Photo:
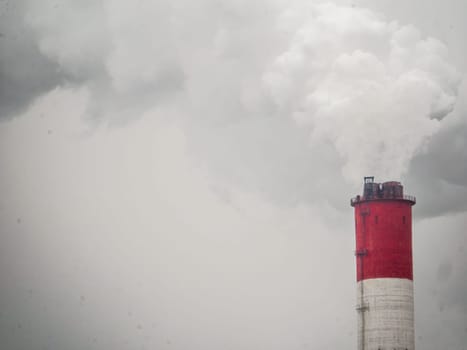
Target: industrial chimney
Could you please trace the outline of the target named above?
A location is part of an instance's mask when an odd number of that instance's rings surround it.
[[[414,350],[414,312],[413,289],[412,246],[412,221],[411,208],[416,202],[415,197],[404,195],[402,186],[400,182],[374,183],[374,177],[365,177],[363,194],[351,199],[351,204],[355,209],[356,239],[357,301],[358,323],[358,350]]]

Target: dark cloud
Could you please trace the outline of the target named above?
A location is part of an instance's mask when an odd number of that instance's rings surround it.
[[[89,91],[88,119],[93,121],[107,119],[114,123],[135,119],[150,107],[161,102],[174,92],[178,91],[183,87],[184,73],[174,55],[166,28],[171,29],[166,20],[169,15],[165,6],[153,6],[148,13],[148,20],[154,20],[164,31],[144,31],[126,22],[119,8],[115,6],[114,26],[110,32],[107,15],[112,18],[112,14],[108,15],[102,3],[65,1],[58,3],[52,1],[38,2],[23,0],[11,4],[2,2],[0,31],[0,118],[8,118],[25,110],[35,98],[52,90],[58,86],[72,85],[76,87],[85,86]],[[142,57],[141,63],[136,61]]]
[[[423,217],[465,212],[467,208],[467,176],[467,109],[465,103],[467,94],[464,83],[461,90],[459,103],[454,112],[446,119],[438,133],[434,135],[421,153],[413,159],[406,179],[406,185],[411,188],[417,196],[419,203],[416,209],[419,215]]]
[[[23,112],[35,98],[63,83],[67,80],[67,75],[60,71],[60,65],[44,56],[40,51],[34,33],[24,22],[25,11],[23,1],[1,1],[0,7],[0,119],[9,118]]]

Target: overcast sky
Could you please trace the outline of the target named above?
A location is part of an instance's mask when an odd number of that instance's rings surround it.
[[[402,180],[406,193],[418,197],[414,212],[414,267],[416,348],[464,350],[467,342],[467,28],[465,0],[359,1],[261,0],[135,1],[113,0],[0,0],[0,341],[2,349],[151,349],[198,350],[319,349],[346,350],[356,348],[354,225],[349,198],[361,192],[363,175],[375,175],[377,181]]]

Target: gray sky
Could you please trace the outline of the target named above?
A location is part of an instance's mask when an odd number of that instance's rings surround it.
[[[0,297],[0,340],[5,349],[241,349],[348,349],[356,346],[354,227],[349,199],[360,192],[363,175],[375,175],[377,181],[402,180],[407,193],[418,196],[414,212],[414,275],[416,314],[416,346],[420,349],[464,349],[467,342],[467,257],[466,251],[467,201],[467,26],[465,1],[286,1],[278,0],[122,1],[6,1],[0,1]]]

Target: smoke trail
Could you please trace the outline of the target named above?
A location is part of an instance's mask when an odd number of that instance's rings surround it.
[[[363,174],[373,174],[382,178],[399,178],[406,170],[412,158],[438,129],[440,122],[454,107],[459,80],[457,72],[449,63],[446,47],[436,39],[422,37],[416,28],[388,21],[369,10],[331,4],[310,4],[307,0],[294,3],[257,1],[241,7],[229,1],[218,2],[205,0],[194,6],[181,1],[140,2],[137,6],[121,1],[105,1],[101,4],[66,1],[57,9],[51,1],[39,4],[29,2],[28,23],[34,29],[41,52],[52,61],[59,64],[62,71],[90,89],[91,97],[89,109],[95,117],[112,121],[139,117],[148,110],[162,104],[171,104],[180,116],[195,123],[235,122],[241,119],[272,115],[290,116],[310,131],[311,147],[318,151],[324,143],[331,142],[343,160],[343,173],[347,180],[358,182]],[[87,30],[82,30],[83,20],[87,23]],[[51,16],[52,9],[62,15]]]

